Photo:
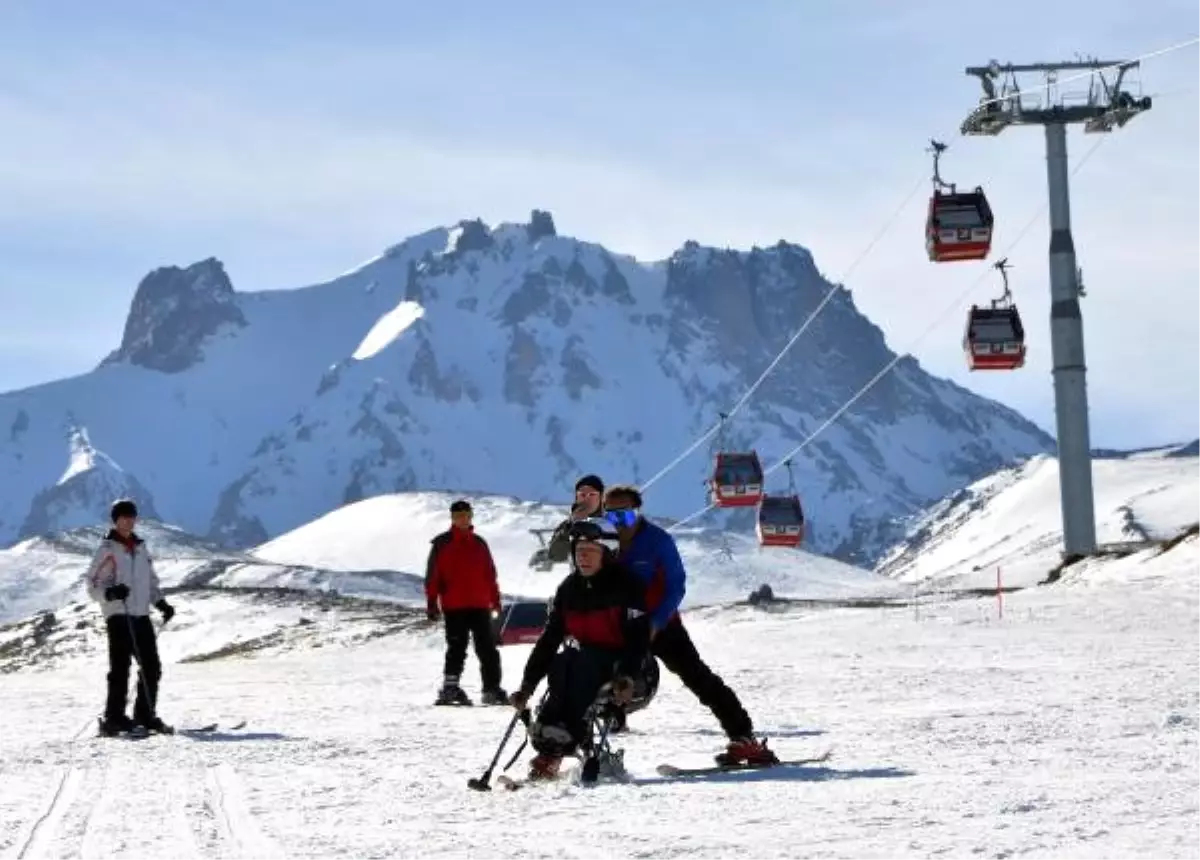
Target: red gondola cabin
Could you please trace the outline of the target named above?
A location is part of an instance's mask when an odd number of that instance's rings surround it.
[[[532,643],[537,641],[544,629],[548,619],[548,603],[544,601],[522,601],[509,604],[493,622],[493,631],[496,643],[501,646]]]
[[[759,504],[756,530],[760,545],[797,548],[804,540],[805,526],[803,512],[799,497],[793,496],[764,496]]]
[[[988,308],[972,307],[969,313],[963,340],[963,346],[969,370],[1013,370],[1024,366],[1026,355],[1025,337],[1022,322],[1014,304],[1006,307]]]
[[[936,262],[984,260],[990,252],[994,220],[992,211],[981,186],[970,192],[942,192],[936,189],[930,201],[926,229],[926,244],[929,260]]]
[[[763,497],[764,474],[757,453],[753,451],[749,453],[718,453],[710,482],[710,501],[719,508],[750,507],[757,505]]]

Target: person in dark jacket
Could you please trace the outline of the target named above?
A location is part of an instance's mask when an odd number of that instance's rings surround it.
[[[605,499],[605,518],[616,527],[620,542],[619,560],[641,578],[646,588],[646,605],[650,615],[651,651],[717,718],[729,740],[725,751],[715,757],[719,764],[747,763],[758,764],[776,763],[778,759],[764,742],[754,737],[752,721],[736,695],[702,659],[681,620],[679,609],[686,592],[686,574],[675,541],[667,531],[645,519],[641,514],[643,500],[639,489],[628,484],[608,488]]]
[[[105,619],[109,659],[106,705],[100,724],[101,735],[112,736],[123,732],[172,734],[173,730],[158,717],[156,710],[161,671],[156,636],[149,610],[152,606],[162,613],[165,625],[176,612],[163,596],[153,561],[142,539],[134,531],[138,514],[136,503],[128,498],[112,503],[110,514],[113,526],[96,551],[86,576],[89,597],[100,604]],[[133,659],[137,660],[139,669],[136,700],[132,720],[125,714],[130,666]]]
[[[602,513],[602,504],[605,485],[600,477],[593,474],[582,476],[575,484],[575,500],[569,517],[560,523],[552,535],[545,551],[547,559],[553,563],[566,563],[570,561],[571,553],[570,528],[574,523],[585,519],[599,517]]]
[[[468,502],[459,499],[450,506],[451,528],[433,538],[426,566],[425,591],[427,602],[427,618],[432,622],[444,615],[446,644],[443,684],[436,701],[438,705],[473,705],[459,684],[465,663],[468,641],[473,640],[475,652],[480,664],[483,703],[487,705],[504,705],[509,697],[501,687],[501,661],[491,624],[501,607],[497,572],[488,543],[474,532],[472,508]]]
[[[548,679],[548,694],[529,730],[530,743],[537,752],[530,766],[530,779],[547,779],[557,775],[563,756],[574,755],[590,740],[589,710],[606,692],[617,706],[628,704],[634,693],[637,677],[646,662],[649,640],[649,625],[642,582],[615,559],[619,543],[615,528],[603,520],[591,519],[578,522],[570,529],[574,570],[560,584],[551,603],[547,625],[528,658],[519,689],[511,697],[512,706],[522,711],[543,677]]]

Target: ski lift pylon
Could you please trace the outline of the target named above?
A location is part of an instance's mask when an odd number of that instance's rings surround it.
[[[948,146],[934,139],[930,149],[934,156],[933,191],[929,204],[926,226],[926,247],[929,260],[939,263],[985,259],[990,252],[994,222],[993,214],[982,187],[978,185],[973,191],[959,192],[954,184],[943,182],[939,170],[939,158]]]

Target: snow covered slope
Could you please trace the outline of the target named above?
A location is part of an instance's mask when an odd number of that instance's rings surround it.
[[[109,456],[92,445],[86,427],[72,427],[68,433],[66,469],[54,484],[42,490],[33,499],[20,533],[26,536],[43,536],[95,523],[98,511],[106,515],[113,501],[120,498],[136,498],[141,516],[157,518],[153,496],[135,476],[126,472]]]
[[[747,608],[700,612],[688,623],[699,650],[738,694],[773,748],[787,759],[833,749],[833,759],[821,765],[679,780],[656,775],[657,764],[705,765],[724,740],[713,717],[667,672],[651,708],[630,717],[630,733],[615,738],[633,781],[581,789],[570,780],[517,793],[468,791],[467,780],[483,772],[510,718],[508,709],[430,707],[442,671],[440,630],[418,626],[363,641],[369,628],[343,617],[303,626],[296,611],[287,636],[321,623],[325,635],[363,636],[338,646],[213,655],[214,629],[263,622],[244,607],[179,597],[180,613],[160,638],[166,666],[159,709],[180,727],[247,720],[244,730],[126,742],[92,738],[103,687],[102,650],[62,658],[55,670],[4,675],[5,708],[0,708],[0,855],[15,857],[395,857],[418,851],[425,857],[858,857],[1193,857],[1199,836],[1197,803],[1200,690],[1196,537],[1139,564],[1152,577],[1065,582],[1009,596],[1001,619],[989,601],[960,601],[917,615],[906,609],[763,612]],[[530,649],[502,648],[505,682],[512,686]],[[473,659],[465,679],[472,695],[478,687]],[[198,651],[210,659],[181,662]]]
[[[248,552],[233,552],[179,530],[146,520],[141,527],[165,585],[205,586],[211,588],[276,588],[324,591],[423,607],[423,578],[431,537],[448,527],[448,506],[459,494],[428,492],[381,496],[348,505]],[[688,606],[745,599],[753,589],[767,582],[778,595],[811,598],[885,595],[902,591],[894,582],[869,571],[802,551],[760,548],[752,538],[708,528],[683,529],[676,537],[689,572]],[[17,620],[34,612],[59,609],[84,597],[84,575],[103,529],[94,527],[63,533],[52,539],[32,538],[0,551],[0,623]],[[567,514],[566,508],[495,496],[471,496],[478,531],[491,545],[505,599],[549,596],[568,569],[560,564],[551,573],[531,570],[527,562],[541,543],[529,530],[556,526]]]
[[[85,575],[100,539],[108,528],[93,525],[69,530],[47,538],[30,538],[0,551],[0,623],[11,622],[36,612],[57,610],[86,597]],[[220,547],[175,528],[148,519],[140,521],[139,532],[147,542],[164,586],[173,586],[214,558],[225,556]]]
[[[563,502],[578,474],[595,470],[610,480],[646,481],[707,429],[738,399],[832,288],[834,297],[729,428],[727,445],[757,448],[769,467],[835,413],[893,358],[881,331],[857,312],[848,290],[824,280],[808,250],[786,243],[739,253],[686,244],[667,260],[645,263],[557,233],[549,214],[536,211],[529,222],[494,227],[469,220],[414,236],[342,277],[302,289],[239,294],[217,259],[152,271],[137,288],[120,346],[94,372],[0,396],[0,545],[39,533],[30,507],[64,472],[63,427],[86,427],[92,443],[143,485],[162,519],[241,548],[262,543],[351,501],[413,489],[469,489]],[[809,512],[813,549],[845,559],[868,560],[895,538],[891,522],[1002,466],[1051,448],[1050,437],[1012,411],[927,374],[907,357],[796,459],[796,475]],[[705,444],[653,487],[648,499],[655,514],[680,518],[704,505],[700,483],[711,465]],[[91,517],[104,517],[108,500],[95,499]],[[747,516],[727,517],[748,534]]]
[[[1058,460],[1041,455],[1018,467],[1001,471],[971,485],[928,510],[913,522],[907,539],[892,549],[875,569],[899,581],[936,583],[954,587],[995,585],[997,567],[1005,585],[1026,585],[1038,582],[1059,564],[1062,540]],[[1098,543],[1104,544],[1121,542],[1170,539],[1200,521],[1200,460],[1195,456],[1180,456],[1172,449],[1092,461]]]
[[[401,493],[367,499],[339,509],[251,551],[250,555],[272,562],[305,565],[334,571],[395,570],[423,577],[431,538],[449,526],[448,507],[458,493]],[[686,606],[744,600],[752,590],[767,582],[778,596],[807,597],[836,597],[900,593],[893,581],[863,569],[800,550],[759,547],[751,536],[698,527],[681,529],[675,536],[689,574]],[[567,508],[495,496],[469,496],[474,509],[476,532],[488,541],[496,561],[503,593],[516,595],[549,596],[568,569],[560,564],[550,573],[529,569],[527,561],[540,544],[530,529],[553,528],[567,516]],[[216,582],[261,583],[260,568],[234,566]]]

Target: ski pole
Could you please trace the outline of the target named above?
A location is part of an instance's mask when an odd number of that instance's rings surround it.
[[[522,719],[522,715],[527,712],[523,710],[514,714],[500,742],[490,764],[481,776],[477,778],[473,778],[468,781],[468,787],[477,791],[490,791],[490,778],[503,750],[509,739],[518,721]]]
[[[529,739],[527,734],[518,748],[516,752],[501,771],[507,772],[516,762],[528,744]],[[528,731],[530,723],[530,713],[528,709],[521,711],[521,719]]]
[[[137,643],[137,638],[126,598],[122,598],[122,602],[125,612],[126,624],[131,646],[131,650],[138,664],[138,678],[146,704],[152,713],[156,713],[156,702],[152,699],[148,682],[145,676],[145,669],[141,653]]]

